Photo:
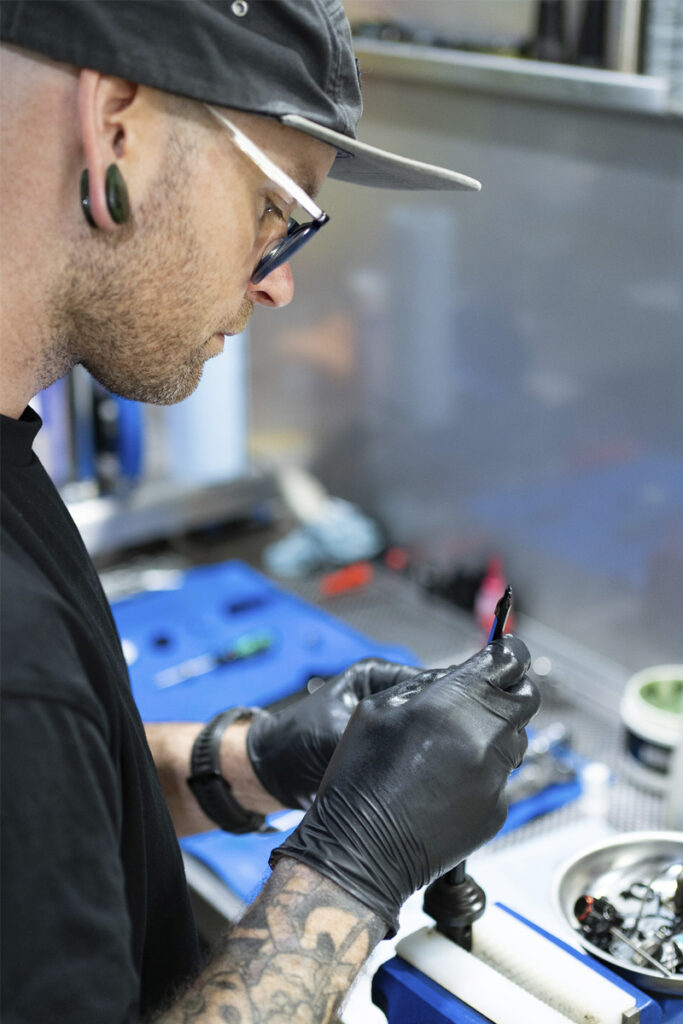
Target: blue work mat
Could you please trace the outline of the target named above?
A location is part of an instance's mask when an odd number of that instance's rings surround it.
[[[205,721],[231,705],[266,705],[300,692],[311,677],[336,675],[361,658],[376,656],[402,663],[418,664],[418,659],[407,648],[382,645],[321,610],[288,593],[250,567],[236,560],[186,571],[178,588],[141,593],[111,605],[127,656],[133,693],[144,721]],[[273,834],[236,836],[217,831],[182,839],[181,846],[204,862],[242,899],[248,902],[259,890],[268,871],[268,859],[273,848],[283,841],[289,830]],[[168,684],[176,668],[206,655],[220,655],[252,646],[256,653],[218,665],[209,672]]]
[[[372,655],[403,663],[417,664],[417,658],[405,647],[381,645],[321,610],[284,591],[255,570],[236,560],[186,571],[178,588],[145,592],[112,604],[112,611],[127,654],[133,694],[144,721],[205,721],[220,711],[239,704],[263,706],[292,695],[303,688],[312,676],[334,676],[359,659]],[[253,640],[267,639],[265,650],[215,666],[214,670],[168,685],[168,671],[206,655],[222,655]]]

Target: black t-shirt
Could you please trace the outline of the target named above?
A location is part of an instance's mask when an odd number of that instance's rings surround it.
[[[133,698],[117,632],[97,576],[72,519],[31,447],[42,421],[28,408],[19,421],[0,417],[2,556],[0,563],[2,688],[2,1018],[5,1024],[126,1024],[143,1018],[199,968],[199,949],[179,847]]]

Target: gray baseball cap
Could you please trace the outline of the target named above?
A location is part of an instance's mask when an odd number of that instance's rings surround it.
[[[360,72],[354,54],[350,29],[341,0],[2,0],[0,7],[0,37],[4,41],[78,67],[85,67],[214,105],[265,115],[336,147],[338,154],[329,176],[356,184],[401,189],[480,190],[479,182],[463,174],[372,147],[356,138],[356,127],[362,111]]]

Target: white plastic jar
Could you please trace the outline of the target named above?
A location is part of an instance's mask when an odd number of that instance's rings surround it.
[[[683,664],[669,664],[650,667],[635,674],[628,681],[621,704],[621,716],[625,732],[625,745],[628,756],[627,763],[632,781],[650,790],[664,792],[669,788],[669,775],[674,753],[678,745],[681,734],[681,717],[683,713]]]

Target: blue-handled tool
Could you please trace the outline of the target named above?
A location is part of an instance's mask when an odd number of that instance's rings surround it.
[[[488,639],[489,643],[503,637],[508,618],[510,614],[512,603],[512,589],[510,585],[507,585],[502,596],[497,603],[494,612],[494,619]]]

